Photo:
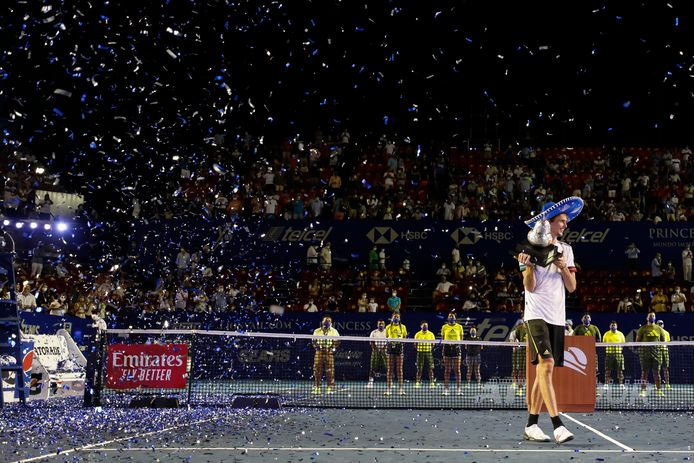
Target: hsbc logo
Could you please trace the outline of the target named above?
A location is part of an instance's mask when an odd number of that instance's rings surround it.
[[[510,231],[490,230],[486,230],[482,232],[473,227],[463,227],[457,229],[451,234],[451,238],[459,245],[472,245],[476,243],[481,239],[496,241],[497,243],[501,243],[501,241],[507,241],[513,239],[513,235]]]
[[[373,227],[367,234],[367,238],[375,244],[390,244],[396,240],[400,236],[393,228],[389,227]]]
[[[564,366],[573,370],[585,376],[586,376],[587,363],[587,356],[580,348],[573,346],[564,352]]]
[[[459,245],[461,244],[466,245],[471,245],[476,243],[482,238],[482,234],[475,228],[471,227],[463,227],[455,230],[451,235],[452,239]]]

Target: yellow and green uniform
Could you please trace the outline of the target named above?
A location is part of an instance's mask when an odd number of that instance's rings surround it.
[[[605,367],[606,372],[610,372],[614,370],[623,371],[624,369],[624,359],[622,351],[623,347],[621,346],[606,346]],[[605,333],[603,337],[603,342],[608,343],[622,343],[626,342],[624,334],[618,330],[614,332],[610,330]]]
[[[315,346],[317,350],[323,350],[327,351],[335,346],[336,342],[330,339],[318,339],[313,341]],[[316,336],[323,336],[340,337],[339,332],[335,328],[331,327],[326,330],[322,327],[314,330],[313,335]]]
[[[595,338],[596,342],[601,342],[601,334],[599,328],[596,326],[591,324],[587,326],[582,324],[575,328],[573,334],[575,336],[591,336]]]
[[[669,368],[669,350],[667,346],[661,346],[661,364],[662,368]],[[665,342],[670,342],[671,337],[669,332],[663,328],[660,328],[663,332]]]
[[[639,349],[639,354],[642,370],[659,369],[661,365],[662,355],[662,350],[660,346],[644,346]],[[656,324],[647,324],[642,326],[641,326],[637,332],[637,339],[639,339],[643,342],[657,342],[665,340],[664,330]]]
[[[426,363],[428,369],[433,369],[434,365],[432,351],[434,344],[432,343],[416,343],[417,357],[417,369],[419,370],[423,369]],[[430,340],[435,340],[434,333],[428,330],[425,332],[421,330],[415,334],[415,339]]]
[[[396,324],[391,323],[386,326],[386,338],[393,339],[402,339],[407,338],[407,330],[405,325],[401,323],[396,325]],[[403,344],[399,342],[389,342],[387,351],[389,355],[402,355],[403,351]]]
[[[462,341],[464,338],[464,334],[463,327],[457,323],[451,324],[445,323],[441,329],[441,336],[443,340],[450,341]],[[460,357],[461,353],[461,346],[458,344],[444,344],[443,355],[446,357]]]
[[[524,371],[526,362],[526,345],[528,333],[527,328],[525,324],[521,324],[516,327],[515,332],[516,332],[515,337],[516,341],[520,342],[520,346],[514,348],[512,356],[512,365],[513,369],[520,371]]]

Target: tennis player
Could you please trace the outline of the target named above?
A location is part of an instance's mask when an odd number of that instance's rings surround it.
[[[567,224],[579,214],[583,206],[583,199],[576,197],[570,197],[556,203],[550,202],[544,204],[542,212],[525,222],[531,229],[538,220],[549,220],[553,246],[557,246],[562,255],[552,263],[545,267],[534,265],[531,256],[521,252],[517,257],[523,277],[525,292],[525,304],[524,319],[528,327],[529,348],[532,362],[536,367],[536,375],[528,403],[529,417],[524,433],[524,439],[532,441],[551,441],[537,424],[543,401],[548,411],[554,428],[554,440],[559,444],[573,439],[574,435],[565,427],[560,419],[552,377],[554,366],[563,367],[564,352],[565,296],[566,291],[572,292],[576,291],[576,283],[574,258],[571,246],[557,240],[567,228]]]

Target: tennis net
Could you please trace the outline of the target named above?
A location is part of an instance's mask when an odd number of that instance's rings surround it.
[[[151,396],[171,396],[188,405],[227,405],[234,397],[247,396],[277,397],[284,406],[354,408],[526,409],[526,348],[524,344],[504,342],[391,339],[346,336],[334,337],[291,334],[182,330],[113,330],[103,332],[96,354],[91,403],[118,406],[127,405],[133,398]],[[694,342],[673,342],[668,344],[652,343],[596,344],[593,352],[571,347],[566,349],[564,371],[579,378],[589,378],[582,386],[570,379],[569,387],[589,387],[599,409],[694,410],[694,381],[690,372]],[[655,387],[655,369],[663,379],[660,388]],[[642,379],[643,365],[649,370],[648,378]],[[669,375],[663,371],[667,364]],[[611,373],[605,377],[607,366]]]

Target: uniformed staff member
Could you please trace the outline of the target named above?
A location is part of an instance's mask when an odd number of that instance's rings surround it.
[[[443,344],[444,375],[444,388],[443,395],[449,395],[449,383],[451,372],[454,371],[456,379],[457,389],[457,394],[462,394],[461,356],[461,344]],[[464,337],[463,327],[456,322],[456,314],[452,312],[448,314],[446,325],[445,323],[441,330],[441,338],[445,341],[462,341]]]
[[[434,370],[434,361],[432,351],[434,344],[430,342],[423,342],[421,343],[416,343],[417,356],[416,363],[417,370],[415,387],[417,388],[421,387],[421,379],[424,369],[427,368],[431,388],[435,387]],[[432,341],[435,340],[435,336],[428,328],[428,323],[425,319],[420,322],[420,330],[415,335],[415,339]]]
[[[512,358],[512,381],[511,388],[516,390],[516,395],[521,396],[524,394],[523,388],[524,388],[526,369],[526,354],[527,328],[522,319],[516,321],[514,328],[510,332],[508,340],[513,343],[518,343],[513,347]]]
[[[612,372],[616,370],[619,384],[621,388],[624,388],[624,358],[621,346],[607,346],[605,353],[605,380],[604,389],[608,389],[609,385],[612,380]],[[618,323],[614,320],[610,322],[609,330],[603,337],[603,342],[608,343],[622,343],[626,342],[624,334],[618,330]]]
[[[670,383],[669,362],[669,348],[666,346],[661,346],[661,365],[663,376],[663,381],[667,390],[671,389]],[[671,338],[670,334],[664,327],[664,320],[658,320],[657,325],[661,327],[665,337],[665,342],[670,342]]]
[[[644,346],[639,349],[639,356],[642,370],[641,379],[642,382],[641,387],[640,396],[645,397],[647,393],[647,388],[649,371],[652,371],[657,395],[663,398],[664,394],[661,388],[661,382],[660,371],[662,360],[662,350],[661,346]],[[647,316],[647,324],[641,326],[637,332],[636,342],[665,342],[665,335],[662,328],[656,324],[656,316],[654,312],[650,312]]]
[[[314,387],[312,391],[313,394],[320,394],[321,390],[321,384],[323,373],[325,373],[327,384],[326,393],[331,394],[335,392],[334,353],[339,344],[339,340],[327,339],[313,339],[313,346],[315,350],[314,361]],[[332,327],[332,318],[329,316],[324,316],[320,327],[314,330],[313,336],[322,336],[339,337],[338,331]]]
[[[399,394],[405,396],[403,371],[404,349],[404,344],[395,340],[407,338],[407,330],[404,324],[401,323],[400,313],[392,313],[391,323],[386,326],[386,338],[393,341],[388,342],[387,351],[387,389],[384,395],[391,395],[393,370],[396,369],[399,385]]]

